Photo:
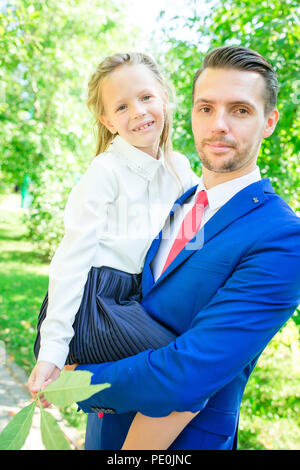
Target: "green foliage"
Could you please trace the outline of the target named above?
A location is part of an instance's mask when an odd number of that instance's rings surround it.
[[[204,55],[213,48],[226,45],[240,45],[254,49],[264,56],[275,67],[280,85],[278,104],[280,119],[275,132],[270,138],[264,140],[258,162],[263,176],[269,176],[277,192],[295,209],[299,208],[299,194],[298,190],[300,179],[298,167],[300,147],[299,133],[300,115],[299,109],[300,95],[299,64],[300,57],[299,42],[300,38],[299,5],[298,0],[275,0],[271,3],[259,0],[221,0],[217,2],[208,2],[211,6],[207,13],[203,13],[203,4],[193,0],[186,3],[194,13],[186,20],[186,29],[193,34],[193,39],[185,40],[176,39],[176,27],[178,18],[174,19],[174,29],[168,27],[164,32],[170,47],[165,58],[165,68],[170,70],[172,79],[178,96],[178,101],[175,119],[174,146],[187,155],[196,154],[193,142],[190,119],[192,83],[196,70],[201,67]]]
[[[31,241],[25,239],[27,231],[21,220],[20,213],[13,213],[1,211],[0,224],[0,340],[4,341],[11,356],[29,374],[34,364],[33,346],[36,335],[36,327],[38,315],[42,301],[46,293],[48,285],[48,266],[37,252],[35,244]]]
[[[91,394],[91,388],[90,381],[91,373],[85,373],[88,371],[78,371],[69,373],[63,372],[57,381],[52,382],[44,391],[44,396],[52,403],[58,406],[65,407],[72,404],[72,403],[87,399]],[[93,394],[97,393],[106,388],[111,387],[106,382],[105,384],[93,385]]]
[[[28,211],[24,213],[23,219],[28,228],[28,238],[36,243],[39,251],[43,254],[45,258],[50,258],[54,253],[64,233],[63,213],[68,194],[80,176],[79,169],[79,165],[74,161],[73,167],[66,159],[64,155],[57,154],[54,160],[52,155],[48,157],[46,161],[42,163],[41,168],[43,168],[38,184],[33,185],[31,193],[35,201]]]
[[[35,401],[21,410],[8,424],[0,434],[0,450],[18,450],[22,448],[30,431],[36,403],[40,401],[40,397],[41,393],[54,404],[58,406],[66,406],[70,405],[76,401],[84,400],[106,388],[110,387],[110,384],[90,385],[92,373],[88,371],[63,371],[58,379],[47,386],[43,391],[38,393]],[[70,446],[66,438],[54,417],[40,406],[40,424],[42,440],[46,450],[71,450]]]
[[[122,3],[109,0],[53,0],[46,2],[38,0],[9,0],[0,12],[0,140],[1,144],[0,171],[1,190],[6,185],[21,185],[26,174],[30,175],[33,185],[33,199],[32,213],[28,213],[26,222],[45,256],[51,256],[59,241],[62,231],[62,208],[77,176],[85,170],[95,153],[92,119],[86,107],[87,86],[89,78],[99,61],[107,55],[125,47],[131,48],[134,42],[135,34],[125,23]]]
[[[51,258],[63,234],[63,211],[67,196],[79,176],[83,173],[93,157],[95,149],[92,131],[93,123],[85,105],[88,79],[100,59],[114,51],[135,48],[138,39],[137,32],[129,28],[123,3],[106,0],[75,0],[42,2],[38,0],[9,0],[0,12],[0,139],[1,145],[0,168],[0,190],[4,191],[6,185],[21,184],[27,174],[32,180],[33,205],[23,221],[29,226],[29,234],[45,257]],[[200,67],[204,56],[209,49],[227,44],[244,45],[255,49],[267,58],[277,70],[280,86],[278,105],[280,119],[274,134],[263,142],[259,163],[262,175],[270,177],[275,188],[294,209],[299,208],[299,103],[300,99],[299,60],[299,6],[297,0],[276,0],[272,3],[256,0],[227,0],[200,2],[187,0],[184,11],[170,22],[160,36],[164,46],[153,44],[156,56],[174,83],[177,97],[173,137],[174,147],[189,157],[194,171],[201,174],[201,166],[194,145],[190,120],[192,83],[195,71]],[[189,40],[177,39],[178,21],[184,20]],[[163,58],[158,50],[167,50]]]
[[[53,416],[41,407],[40,408],[41,413],[40,418],[40,427],[43,444],[44,443],[46,450],[70,450],[70,446],[64,434],[61,430],[57,422]]]
[[[16,414],[14,418],[9,422],[0,435],[0,450],[17,450],[22,448],[29,433],[31,428],[36,403],[34,402],[24,408]]]
[[[300,450],[300,391],[299,387],[300,379],[300,346],[299,311],[286,324],[270,343],[262,355],[247,385],[244,395],[241,408],[239,430],[239,448],[246,450],[284,450],[289,449]]]
[[[94,156],[94,144],[91,133],[92,123],[85,106],[87,81],[98,61],[109,53],[130,48],[136,36],[127,26],[119,2],[104,0],[52,0],[45,2],[37,0],[9,0],[0,9],[0,191],[15,184],[21,185],[27,173],[32,177],[34,204],[25,217],[30,239],[24,240],[25,227],[8,215],[0,223],[1,272],[0,281],[0,336],[17,362],[29,372],[33,364],[32,348],[38,311],[47,286],[47,267],[37,253],[37,247],[44,257],[51,257],[63,233],[62,212],[69,191]],[[194,170],[200,174],[201,168],[194,146],[190,122],[192,79],[206,52],[214,47],[232,44],[251,47],[266,57],[274,66],[278,73],[280,88],[278,104],[280,119],[275,133],[263,143],[259,163],[263,176],[270,177],[275,188],[296,210],[299,206],[299,108],[300,92],[299,69],[299,0],[275,0],[271,3],[264,0],[234,0],[206,1],[210,8],[203,8],[203,3],[196,0],[186,0],[181,19],[189,7],[192,12],[185,20],[187,29],[193,33],[189,40],[178,40],[176,34],[178,18],[168,24],[157,50],[168,50],[160,60],[175,85],[177,100],[173,137],[174,147],[189,156]],[[273,340],[263,354],[247,386],[241,410],[240,449],[292,449],[299,446],[299,312]],[[13,446],[20,447],[26,431],[25,426]],[[30,425],[31,404],[21,417]],[[73,412],[69,404],[70,419],[77,425],[79,413]],[[47,416],[43,418],[43,428],[54,428]]]

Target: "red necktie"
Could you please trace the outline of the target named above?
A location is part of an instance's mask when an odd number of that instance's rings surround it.
[[[176,257],[179,253],[194,236],[198,232],[200,228],[204,210],[208,203],[207,195],[205,191],[200,191],[197,196],[196,201],[194,205],[190,211],[186,214],[177,235],[175,240],[171,248],[165,264],[161,274],[163,273]]]

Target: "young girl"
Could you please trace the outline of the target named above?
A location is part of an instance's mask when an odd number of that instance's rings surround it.
[[[198,177],[192,172],[187,158],[172,151],[170,135],[171,126],[166,85],[156,65],[151,58],[141,53],[115,54],[101,62],[89,83],[88,105],[94,113],[98,128],[98,146],[96,156],[85,174],[71,192],[65,210],[65,234],[51,262],[49,272],[49,288],[40,312],[35,352],[38,361],[27,383],[34,397],[38,391],[57,378],[65,364],[107,362],[117,360],[150,348],[162,347],[176,338],[175,334],[149,316],[140,304],[141,296],[141,274],[148,249],[162,227],[176,199],[186,190],[198,183]],[[180,431],[194,415],[190,413],[171,414],[172,432]],[[149,419],[137,413],[139,430],[144,420],[149,431]],[[159,420],[151,418],[154,427]]]

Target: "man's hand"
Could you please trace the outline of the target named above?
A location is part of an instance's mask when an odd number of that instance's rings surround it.
[[[70,365],[66,365],[64,366],[64,370],[68,371],[72,371],[80,364],[75,364],[77,363]]]
[[[57,379],[60,375],[61,371],[55,364],[45,361],[38,361],[31,373],[27,384],[33,398],[35,399],[38,392],[42,390],[53,381]],[[39,395],[39,399],[43,408],[47,408],[51,406],[50,402],[45,399],[43,395]]]

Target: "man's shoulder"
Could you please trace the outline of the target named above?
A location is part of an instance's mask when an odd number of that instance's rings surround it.
[[[300,219],[299,217],[287,201],[273,189],[272,191],[266,190],[265,195],[266,199],[253,213],[254,219],[260,228],[258,230],[261,234],[262,239],[276,239],[295,240],[295,238],[300,241]],[[299,246],[298,240],[297,245]]]
[[[234,226],[241,226],[244,233],[247,233],[247,241],[252,240],[251,244],[264,244],[265,241],[278,240],[291,240],[295,238],[300,240],[300,218],[284,198],[274,190],[269,179],[262,179],[246,187],[235,196],[231,206],[233,211],[237,211],[241,213],[241,217],[235,219]]]
[[[293,220],[300,225],[300,219],[291,206],[289,202],[282,197],[273,187],[269,178],[264,178],[252,184],[245,188],[245,193],[251,196],[254,202],[259,202],[260,196],[263,196],[263,202],[265,203],[260,206],[260,212],[266,212],[270,214],[275,218],[287,218],[287,220]]]
[[[286,199],[273,189],[270,182],[270,185],[273,191],[266,190],[265,193],[270,204],[269,207],[267,206],[268,209],[273,211],[273,215],[277,214],[278,217],[292,221],[297,224],[300,224],[300,218],[292,207],[290,201]]]

